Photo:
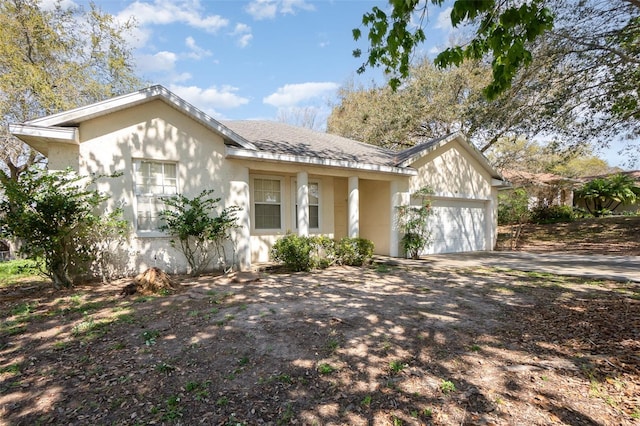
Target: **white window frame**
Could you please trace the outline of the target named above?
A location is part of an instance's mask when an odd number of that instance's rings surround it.
[[[322,227],[322,189],[321,182],[317,180],[309,180],[308,182],[309,192],[311,184],[317,185],[318,191],[318,197],[317,195],[318,203],[316,204],[311,204],[309,201],[309,207],[314,206],[318,207],[318,227],[313,227],[309,223],[309,230],[311,230],[319,232]],[[297,230],[298,229],[297,216],[297,180],[292,178],[292,203],[293,207],[292,212],[293,224],[293,228]]]
[[[162,197],[167,197],[178,194],[180,190],[179,173],[179,165],[177,161],[143,158],[133,158],[133,177],[134,207],[135,228],[138,235],[149,237],[163,237],[167,234],[157,229],[140,229],[139,222],[139,197],[149,198],[150,201],[159,202]],[[162,192],[143,192],[141,186],[138,181],[138,172],[143,163],[152,163],[163,165]],[[175,192],[165,190],[165,186],[166,179],[172,179],[164,177],[165,172],[163,167],[168,164],[175,166],[175,187],[170,187],[175,189]]]
[[[250,192],[251,204],[251,225],[252,230],[258,233],[263,233],[280,232],[284,230],[285,226],[285,214],[284,216],[285,208],[285,180],[283,176],[265,175],[252,175],[250,180],[251,182]],[[280,181],[280,228],[257,228],[255,214],[256,214],[255,185],[255,181],[258,180],[265,180]],[[257,203],[260,204],[270,204],[268,203]]]

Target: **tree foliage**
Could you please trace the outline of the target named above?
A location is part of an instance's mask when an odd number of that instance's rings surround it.
[[[529,208],[529,196],[524,188],[517,188],[511,191],[502,191],[498,196],[498,224],[510,226],[509,238],[510,250],[516,249],[524,224],[528,221],[530,215]]]
[[[427,59],[412,67],[411,75],[400,89],[394,91],[389,86],[367,88],[350,85],[343,86],[339,91],[340,101],[333,109],[327,123],[328,131],[350,138],[396,150],[407,148],[423,140],[437,137],[456,131],[464,132],[473,139],[473,134],[480,126],[469,112],[473,104],[480,100],[482,87],[489,81],[489,69],[478,62],[467,62],[458,68],[440,70],[433,66]]]
[[[95,178],[81,177],[71,170],[48,172],[35,168],[30,168],[22,174],[19,180],[14,180],[5,175],[0,175],[0,179],[6,195],[0,203],[0,232],[4,237],[17,240],[20,246],[20,252],[27,257],[42,262],[42,272],[51,279],[56,289],[71,286],[74,279],[86,272],[90,263],[96,259],[99,237],[109,225],[113,226],[116,232],[125,232],[125,228],[116,218],[122,213],[118,211],[102,217],[96,213],[98,207],[107,197],[92,188]]]
[[[640,85],[640,2],[620,0],[545,0],[523,2],[471,1],[455,1],[450,15],[453,25],[466,23],[476,29],[475,38],[443,51],[434,61],[438,67],[462,66],[470,59],[491,63],[492,77],[484,84],[486,96],[471,103],[465,113],[474,119],[469,128],[477,146],[485,151],[504,138],[541,137],[569,146],[591,143],[606,147],[615,139],[625,140],[632,156],[638,157],[633,141],[640,133],[640,102],[637,89]],[[383,66],[390,74],[390,83],[394,89],[402,90],[411,83],[411,77],[422,71],[409,60],[421,41],[406,35],[404,31],[414,34],[421,32],[420,24],[412,31],[416,16],[424,18],[428,9],[443,3],[438,0],[426,2],[390,0],[391,13],[379,12],[366,14],[362,24],[369,28],[369,58],[362,71],[368,66]],[[552,30],[548,20],[550,15],[554,16]],[[397,63],[406,63],[406,67],[398,68]],[[360,29],[353,34],[362,35]]]
[[[226,268],[226,255],[224,247],[224,243],[231,240],[230,231],[236,227],[237,218],[236,213],[241,209],[236,206],[225,207],[217,214],[220,198],[211,198],[212,190],[204,190],[192,199],[181,194],[171,197],[165,198],[164,202],[167,208],[160,212],[160,216],[164,222],[160,229],[177,238],[179,250],[184,254],[190,268],[191,275],[195,276],[200,275],[210,264],[216,256],[222,267]],[[171,243],[175,246],[176,242],[172,239]]]
[[[0,0],[0,169],[15,179],[34,162],[42,161],[43,157],[13,137],[8,132],[8,124],[18,123],[108,98],[137,89],[142,84],[134,74],[131,51],[124,37],[133,27],[133,21],[118,23],[111,14],[101,12],[93,2],[88,11],[78,6],[64,8],[58,2],[48,10],[40,0]]]
[[[506,2],[494,0],[471,1],[465,0],[455,0],[450,13],[451,24],[455,27],[470,23],[475,23],[475,37],[464,46],[456,46],[446,49],[437,56],[435,61],[441,68],[461,64],[467,59],[479,60],[491,53],[493,78],[491,83],[485,88],[485,94],[490,100],[511,86],[512,80],[519,68],[530,63],[532,57],[528,45],[544,32],[552,27],[553,19],[551,12],[545,5],[545,0],[533,0],[525,2]],[[427,38],[421,25],[414,27],[413,23],[416,15],[421,23],[428,12],[429,4],[440,7],[445,0],[432,0],[424,2],[417,0],[389,0],[391,10],[389,14],[376,6],[362,17],[362,24],[368,31],[369,46],[365,62],[357,72],[364,72],[367,67],[382,66],[386,74],[391,76],[389,83],[394,90],[400,86],[401,80],[409,75],[411,58],[415,50]],[[362,30],[357,28],[353,30],[353,39],[358,40],[362,35]],[[356,49],[353,53],[355,57],[360,57],[362,52]]]
[[[597,178],[588,182],[581,188],[575,192],[576,197],[584,199],[587,210],[596,217],[605,215],[613,211],[621,204],[635,204],[640,198],[640,188],[632,177],[624,174],[617,174],[609,177]]]

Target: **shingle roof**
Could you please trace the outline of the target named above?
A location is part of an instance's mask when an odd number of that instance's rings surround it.
[[[318,132],[309,129],[292,126],[287,124],[273,121],[263,121],[245,120],[243,121],[223,121],[222,124],[254,144],[259,150],[273,153],[322,158],[337,160],[362,162],[370,164],[391,166],[395,165],[396,152],[390,150],[331,134]]]

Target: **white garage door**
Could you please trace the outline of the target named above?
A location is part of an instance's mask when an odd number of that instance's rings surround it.
[[[486,232],[487,226],[486,203],[482,201],[456,199],[432,200],[433,213],[429,220],[429,228],[432,233],[432,243],[422,254],[451,253],[456,252],[479,251],[485,250]]]

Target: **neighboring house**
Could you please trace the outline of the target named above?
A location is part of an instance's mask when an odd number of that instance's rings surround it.
[[[454,134],[424,143],[402,152],[395,152],[341,137],[275,122],[255,121],[218,122],[159,85],[134,93],[9,127],[13,134],[48,157],[48,166],[51,170],[71,167],[81,174],[123,172],[120,178],[101,180],[98,189],[110,195],[109,206],[123,205],[125,218],[132,224],[132,234],[127,253],[128,271],[138,271],[154,265],[173,272],[185,272],[186,263],[180,253],[170,247],[170,238],[158,230],[158,211],[162,209],[161,197],[179,193],[191,198],[205,189],[213,189],[226,206],[241,206],[237,229],[233,236],[235,245],[233,261],[243,269],[250,268],[251,264],[268,260],[270,249],[278,238],[288,233],[327,235],[331,237],[358,236],[372,240],[379,255],[401,256],[400,236],[394,225],[395,207],[412,202],[410,194],[427,184],[435,190],[433,201],[435,214],[432,223],[435,240],[428,253],[492,250],[496,240],[497,189],[504,185],[502,177],[490,166],[485,157],[460,134]]]
[[[529,208],[555,206],[573,206],[574,191],[579,185],[581,181],[576,179],[568,178],[549,173],[533,173],[516,170],[502,170],[502,174],[513,188],[524,188],[529,196]]]
[[[608,178],[620,174],[630,176],[635,181],[637,186],[640,187],[640,170],[635,170],[631,171],[619,171],[612,173],[581,178],[581,183],[586,183],[598,178]],[[624,203],[617,206],[612,212],[613,214],[636,213],[640,213],[640,201],[633,204],[628,204]],[[586,209],[585,199],[576,198],[575,203],[576,206],[581,208]]]

